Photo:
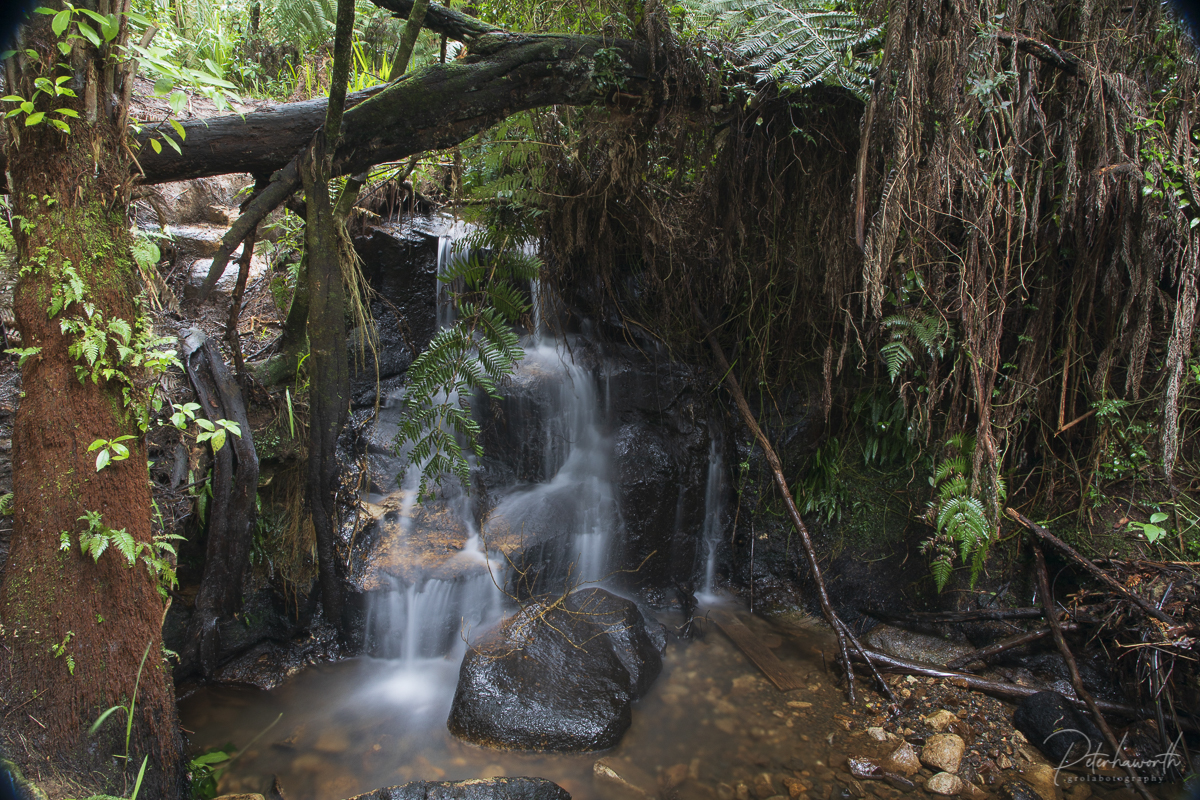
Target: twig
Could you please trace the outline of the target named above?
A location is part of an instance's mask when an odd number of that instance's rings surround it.
[[[1147,615],[1173,626],[1178,624],[1176,620],[1158,609],[1122,585],[1090,561],[1086,559],[1072,547],[1014,509],[1007,508],[1006,513],[1041,539],[1051,544],[1082,566],[1094,576],[1118,593],[1135,603]]]
[[[1120,745],[1091,694],[1084,687],[1077,663],[1063,636],[1063,629],[1055,608],[1043,552],[1039,542],[1033,540],[1032,545],[1035,557],[1039,591],[1046,614],[1056,645],[1068,667],[1071,682],[1077,697],[1083,700],[1112,751],[1112,758],[1114,762],[1122,761]],[[1125,765],[1125,769],[1138,792],[1146,800],[1153,800],[1137,773],[1131,766]]]

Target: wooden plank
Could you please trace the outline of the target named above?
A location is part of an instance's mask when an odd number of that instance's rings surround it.
[[[802,684],[774,653],[751,631],[734,614],[718,610],[711,610],[708,615],[728,637],[760,670],[779,690],[784,692],[801,688]]]

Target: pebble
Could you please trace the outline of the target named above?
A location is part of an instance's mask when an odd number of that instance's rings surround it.
[[[915,775],[920,770],[920,762],[915,748],[907,742],[902,742],[887,758],[883,765],[886,770],[907,776]]]
[[[654,796],[643,787],[651,785],[647,776],[635,767],[621,760],[613,758],[603,758],[593,763],[593,780],[606,796],[618,798],[622,800],[647,800]],[[747,800],[740,796],[737,800]]]
[[[925,789],[932,793],[942,795],[957,795],[962,791],[963,785],[963,781],[956,775],[946,772],[941,772],[929,778],[925,784]]]
[[[952,723],[958,722],[958,717],[949,710],[941,709],[931,714],[923,719],[929,727],[934,730],[940,732],[946,731]]]
[[[888,740],[890,735],[881,727],[868,727],[866,730],[867,735],[874,741],[884,742]]]
[[[761,773],[754,778],[754,795],[762,800],[775,796],[776,792],[770,775],[766,773]]]
[[[962,738],[955,734],[938,734],[928,738],[921,750],[920,757],[921,762],[932,769],[944,772],[956,773],[958,769],[965,751],[965,744]]]
[[[684,782],[689,776],[689,768],[687,764],[678,763],[672,766],[663,771],[660,782],[663,787],[668,790],[675,788]]]
[[[803,701],[788,701],[787,706],[792,708],[799,709],[806,709],[811,708],[813,704],[811,702]]]
[[[1056,772],[1054,768],[1045,764],[1030,764],[1023,769],[1024,780],[1031,786],[1043,800],[1056,800]]]

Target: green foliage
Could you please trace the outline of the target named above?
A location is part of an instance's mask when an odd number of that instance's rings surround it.
[[[136,438],[131,435],[122,435],[110,440],[98,439],[92,442],[88,449],[90,453],[100,448],[96,461],[96,471],[99,472],[112,462],[128,459],[130,453],[128,447],[122,442]]]
[[[87,522],[87,528],[78,534],[78,543],[82,553],[97,562],[103,553],[110,548],[119,553],[131,569],[141,559],[161,594],[166,599],[168,589],[177,587],[175,567],[172,561],[177,555],[171,541],[184,539],[180,535],[166,533],[155,535],[150,543],[139,542],[123,528],[115,530],[104,524],[101,513],[94,511],[86,511],[78,520]],[[60,550],[69,551],[71,547],[71,533],[65,530],[60,532]]]
[[[932,359],[941,359],[955,342],[949,323],[942,317],[924,310],[913,309],[905,313],[890,315],[881,321],[882,328],[891,331],[891,340],[881,347],[880,352],[886,363],[889,377],[893,383],[914,359],[913,345],[923,351]]]
[[[459,478],[465,488],[469,486],[469,468],[464,449],[480,456],[479,425],[473,418],[469,404],[470,395],[478,390],[490,398],[498,398],[500,386],[524,355],[512,325],[530,310],[514,282],[531,280],[538,275],[541,261],[482,228],[466,240],[439,280],[462,286],[455,296],[458,317],[454,325],[439,332],[409,369],[404,403],[406,412],[395,441],[397,452],[409,444],[408,465],[421,468],[420,497],[426,497],[450,473]]]
[[[1129,411],[1136,412],[1136,408],[1128,401],[1117,399],[1103,399],[1092,404],[1100,427],[1100,437],[1096,467],[1096,476],[1099,480],[1110,482],[1139,477],[1151,470],[1152,460],[1148,445],[1158,431],[1158,425],[1153,421],[1142,421]],[[1092,501],[1103,499],[1102,490],[1097,486]]]
[[[758,83],[773,81],[797,89],[824,82],[842,86],[865,98],[874,73],[869,58],[882,33],[882,26],[871,27],[856,13],[820,0],[693,0],[692,6],[701,17],[711,19],[723,27],[722,35],[729,40]]]
[[[174,411],[169,418],[172,425],[185,433],[189,422],[194,422],[200,430],[196,435],[196,443],[209,442],[213,450],[214,454],[222,448],[229,433],[239,437],[242,435],[240,427],[236,422],[225,419],[220,419],[213,421],[203,418],[196,418],[195,413],[201,408],[199,404],[190,402],[183,404],[172,404]]]
[[[1148,522],[1141,522],[1133,521],[1129,523],[1127,529],[1132,532],[1139,532],[1150,544],[1154,544],[1167,535],[1167,530],[1160,525],[1167,521],[1170,515],[1162,511],[1151,514]]]
[[[223,748],[210,750],[191,759],[188,763],[187,771],[190,781],[192,800],[211,800],[219,795],[218,784],[221,776],[235,752],[233,744],[227,744]]]
[[[865,391],[856,398],[851,408],[852,413],[864,433],[862,452],[864,464],[882,469],[912,461],[918,455],[919,449],[915,442],[915,430],[909,419],[908,411],[902,398],[893,395],[881,387]]]
[[[842,445],[837,437],[829,437],[810,457],[804,474],[795,484],[796,502],[803,514],[815,513],[827,523],[839,522],[842,518],[847,501],[846,493],[841,475],[842,461]]]
[[[0,516],[12,516],[14,512],[13,500],[14,496],[11,491],[0,496]]]
[[[944,459],[938,464],[929,480],[934,494],[927,507],[926,521],[936,528],[936,534],[922,544],[922,551],[931,555],[931,569],[939,592],[943,589],[951,574],[956,551],[964,563],[970,563],[972,586],[981,571],[991,543],[994,524],[989,520],[983,503],[971,494],[971,471],[969,460],[975,449],[974,438],[965,434],[958,434],[947,440]],[[997,489],[1002,502],[1004,497],[1004,482],[998,482]]]
[[[149,642],[144,651],[136,676],[133,694],[129,699],[128,705],[117,705],[110,707],[103,712],[89,728],[88,735],[94,735],[108,718],[118,711],[124,711],[126,715],[126,725],[124,745],[124,754],[118,757],[128,762],[133,720],[140,679],[149,652],[153,642]],[[138,777],[132,797],[136,797],[146,766],[146,762],[144,758]]]
[[[25,347],[23,348],[10,348],[5,350],[5,353],[18,356],[18,368],[23,367],[26,361],[31,357],[40,354],[42,347]]]
[[[67,631],[63,639],[60,643],[50,645],[49,649],[52,655],[55,659],[64,658],[70,675],[74,675],[76,664],[73,655],[67,651],[67,647],[70,641],[75,635],[73,631]]]

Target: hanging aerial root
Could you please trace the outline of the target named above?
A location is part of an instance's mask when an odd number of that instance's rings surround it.
[[[856,702],[855,679],[850,652],[851,645],[869,667],[881,691],[894,706],[898,702],[889,686],[872,663],[871,657],[848,626],[842,622],[831,605],[811,538],[793,501],[793,496],[783,473],[782,465],[771,444],[758,424],[744,396],[720,345],[712,334],[708,332],[707,340],[713,352],[717,365],[746,425],[751,431],[762,448],[785,503],[789,517],[801,540],[817,587],[820,604],[826,620],[837,636],[842,662],[846,672],[849,697],[851,704]],[[698,306],[692,301],[692,311],[704,331],[710,330]]]

